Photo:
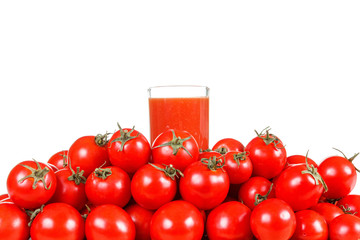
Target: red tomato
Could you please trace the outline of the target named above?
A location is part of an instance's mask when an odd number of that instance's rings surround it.
[[[189,133],[185,131],[170,129],[160,134],[154,141],[152,148],[152,161],[155,163],[169,165],[171,164],[175,168],[183,172],[187,166],[194,162],[198,160],[199,152],[199,148],[197,143],[193,136]]]
[[[78,210],[80,210],[86,205],[87,199],[85,192],[85,185],[86,179],[83,175],[83,172],[79,172],[79,167],[76,172],[71,168],[65,168],[55,172],[57,181],[57,185],[56,190],[50,201],[52,203],[59,202],[66,203]]]
[[[5,240],[29,240],[29,229],[28,225],[29,219],[26,213],[19,208],[15,204],[9,203],[0,203],[0,239]]]
[[[356,154],[352,158],[348,159],[344,154],[344,157],[339,156],[335,156],[329,157],[322,161],[319,166],[318,171],[324,180],[329,190],[323,194],[328,199],[336,199],[344,197],[350,193],[354,188],[356,183],[357,177],[356,169],[352,163],[353,159],[358,155]]]
[[[84,237],[84,221],[81,216],[79,212],[74,208],[67,204],[63,203],[53,203],[45,206],[39,212],[36,216],[31,225],[30,231],[31,239],[34,240],[82,240]]]
[[[134,127],[131,129],[128,128],[122,129],[118,123],[119,130],[114,133],[109,141],[108,151],[110,159],[112,165],[117,166],[121,168],[128,173],[131,174],[135,173],[137,169],[138,169],[149,162],[151,157],[151,149],[150,145],[148,141],[143,134],[134,129]]]
[[[88,177],[97,167],[109,165],[109,159],[107,151],[107,134],[103,135],[99,134],[96,136],[84,136],[77,139],[70,147],[68,153],[68,157],[71,162],[72,167],[75,169],[79,166],[84,172],[83,176]]]
[[[356,216],[349,214],[342,214],[337,217],[333,220],[331,222],[329,226],[329,239],[332,240],[356,240],[360,239],[360,218]]]
[[[180,180],[180,193],[183,199],[193,204],[200,209],[207,210],[211,209],[215,207],[224,201],[227,196],[229,190],[230,184],[228,174],[222,169],[223,163],[219,161],[215,157],[213,158],[209,159],[195,162],[188,166],[184,172],[184,176]]]
[[[215,156],[216,158],[221,159],[224,161],[224,155],[221,154],[221,153],[214,151],[202,151],[204,152],[200,152],[199,155],[198,160],[201,161],[199,160],[206,158],[204,159],[208,159]]]
[[[132,196],[137,203],[141,206],[147,209],[152,210],[156,210],[161,206],[173,200],[177,192],[177,184],[176,179],[178,171],[171,166],[165,166],[158,164],[151,164],[151,163],[144,166],[137,171],[134,175],[131,182],[131,192]]]
[[[322,215],[325,220],[327,223],[328,224],[336,217],[345,213],[338,207],[330,203],[322,202],[324,203],[319,203],[309,209],[316,211],[321,215]]]
[[[226,153],[231,151],[238,152],[243,152],[244,150],[244,145],[239,141],[235,139],[231,138],[224,138],[215,143],[215,144],[212,149],[214,151],[216,151],[222,154],[226,154]]]
[[[328,228],[327,224],[325,220],[318,212],[311,210],[302,210],[295,213],[296,219],[296,229],[291,239],[294,240],[327,240],[328,238]]]
[[[274,198],[275,196],[275,191],[273,187],[271,190],[271,184],[272,184],[268,179],[261,177],[251,177],[249,180],[244,183],[240,185],[240,188],[238,193],[238,197],[239,201],[243,202],[244,204],[252,210],[255,208],[255,203],[258,203],[257,198],[261,197],[259,198],[260,202],[265,195],[267,199]]]
[[[357,216],[360,217],[360,195],[354,194],[350,194],[339,200],[336,204],[339,208],[341,208],[344,212],[352,214]]]
[[[31,209],[39,208],[42,205],[49,201],[55,192],[57,184],[55,175],[53,171],[46,164],[35,161],[24,161],[16,165],[11,171],[8,176],[7,181],[7,187],[8,193],[12,201],[18,206],[22,208]]]
[[[306,156],[300,155],[292,155],[287,157],[287,166],[290,166],[300,164],[305,164],[306,162]],[[317,163],[308,157],[307,156],[307,160],[309,165],[313,165],[316,169],[318,167]]]
[[[240,184],[246,181],[251,177],[253,169],[252,163],[248,156],[246,152],[227,152],[225,155],[225,161],[224,170],[228,173],[231,185],[232,184]]]
[[[156,240],[185,240],[201,240],[204,230],[204,224],[203,217],[199,210],[195,206],[188,202],[180,200],[176,200],[168,203],[159,208],[154,214],[151,221],[150,227],[150,231],[151,239]]]
[[[210,240],[219,240],[238,239],[249,240],[253,239],[253,235],[251,231],[250,224],[250,219],[251,211],[248,207],[241,203],[236,201],[232,201],[223,203],[212,210],[209,214],[207,218],[206,227],[207,234]]]
[[[64,151],[60,151],[51,156],[49,160],[48,159],[48,164],[52,164],[53,165],[59,170],[64,168],[68,166],[68,150],[62,150]]]
[[[111,166],[103,168],[97,168],[88,178],[85,184],[85,189],[86,195],[90,202],[95,205],[112,204],[117,205],[123,207],[128,203],[131,197],[131,183],[129,175],[125,171],[118,167],[114,166]]]
[[[154,212],[146,209],[137,204],[133,204],[126,207],[125,210],[128,213],[135,225],[136,231],[136,240],[151,240],[150,235],[150,223]]]
[[[13,203],[13,202],[10,198],[8,194],[3,194],[1,195],[0,196],[0,203]]]
[[[275,192],[276,198],[282,199],[286,202],[292,207],[294,211],[304,210],[316,205],[325,189],[326,192],[326,185],[323,181],[321,177],[314,166],[299,164],[301,165],[296,165],[286,168],[277,178],[275,185]]]
[[[136,232],[135,225],[127,212],[118,206],[111,204],[107,204],[96,207],[94,210],[93,209],[87,217],[85,224],[85,232],[87,240],[111,240],[115,239],[128,240],[134,240]]]
[[[251,159],[253,166],[253,176],[261,176],[270,179],[278,175],[284,169],[286,162],[286,152],[285,148],[279,138],[272,134],[269,134],[269,129],[266,128],[266,134],[261,133],[256,137],[251,140],[246,147],[245,151],[249,153],[249,158]]]
[[[288,240],[293,234],[295,230],[296,226],[296,218],[294,213],[290,206],[285,202],[279,199],[274,198],[265,200],[257,205],[253,210],[251,214],[250,221],[250,225],[253,233],[256,238],[263,240]]]

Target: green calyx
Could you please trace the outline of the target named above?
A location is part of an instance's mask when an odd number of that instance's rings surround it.
[[[86,182],[86,177],[83,176],[84,172],[84,170],[81,170],[80,172],[80,167],[77,167],[76,169],[76,173],[73,169],[71,165],[71,161],[69,159],[69,168],[72,173],[72,175],[68,177],[69,182],[70,181],[74,181],[76,185],[80,185],[81,183],[85,184]]]
[[[25,210],[26,214],[29,216],[30,220],[28,224],[28,227],[31,227],[31,225],[36,216],[40,213],[43,212],[43,207],[44,209],[45,205],[42,205],[41,207],[33,211],[29,210]]]
[[[235,162],[236,162],[239,167],[240,165],[240,161],[245,161],[248,156],[249,153],[245,151],[244,152],[238,153],[233,155],[233,158]]]
[[[325,182],[320,174],[318,173],[317,168],[313,167],[315,166],[311,164],[310,166],[308,163],[308,153],[307,151],[305,158],[306,167],[307,169],[302,171],[301,173],[304,174],[309,174],[313,177],[315,181],[315,185],[319,185],[321,183],[323,185],[325,193],[326,192],[328,191],[328,188]]]
[[[126,130],[123,130],[119,124],[118,122],[117,124],[119,128],[120,133],[120,137],[116,138],[113,140],[112,140],[110,144],[112,144],[114,142],[121,142],[121,146],[119,150],[119,151],[123,151],[123,150],[125,143],[139,136],[139,132],[136,136],[131,136],[131,135],[134,131],[135,125],[130,131]]]
[[[225,163],[226,162],[221,159],[222,158],[218,158],[215,156],[208,158],[203,158],[199,161],[205,165],[207,165],[208,169],[212,171],[216,171],[218,169],[222,169],[224,172],[223,166],[224,168]]]
[[[254,204],[255,206],[262,202],[263,201],[267,200],[269,195],[270,195],[271,192],[273,187],[273,182],[270,186],[269,190],[268,191],[265,195],[257,194],[255,196],[255,200]]]
[[[182,177],[184,177],[183,173],[179,170],[173,167],[173,165],[168,165],[162,164],[166,167],[164,168],[162,168],[155,165],[151,163],[149,163],[150,165],[160,171],[164,172],[166,176],[170,177],[173,180],[175,180],[175,177],[177,177],[179,178],[178,174]]]
[[[183,149],[190,157],[192,157],[191,153],[183,146],[183,143],[188,140],[191,139],[191,136],[190,136],[186,138],[181,139],[181,138],[176,136],[174,130],[171,130],[173,136],[172,140],[163,144],[161,144],[152,148],[155,148],[153,149],[161,147],[170,146],[173,150],[173,155],[175,155],[178,153],[179,149]]]
[[[360,154],[358,153],[354,154],[351,158],[347,158],[345,154],[340,150],[336,148],[332,148],[334,149],[342,154],[344,157],[346,159],[352,163],[354,167],[357,172],[360,172],[360,170],[354,166],[356,165],[353,164],[353,160]]]
[[[32,160],[36,163],[37,169],[31,167],[26,165],[20,164],[22,166],[27,169],[32,173],[28,175],[19,180],[18,179],[18,183],[22,183],[25,180],[29,178],[34,178],[32,188],[36,190],[37,184],[40,180],[43,184],[45,189],[48,190],[49,190],[51,186],[51,181],[49,185],[50,186],[46,186],[45,178],[46,174],[51,170],[47,167],[45,167],[42,169],[39,163],[34,159]]]
[[[104,168],[98,167],[100,168],[96,168],[94,172],[95,176],[100,178],[104,180],[108,178],[108,177],[112,175],[112,173],[111,168]]]
[[[102,147],[105,146],[108,142],[108,135],[111,134],[106,132],[105,134],[97,134],[95,137],[95,142],[98,146]]]
[[[272,134],[271,134],[268,132],[272,129],[268,126],[259,133],[255,130],[256,133],[258,137],[262,139],[266,145],[268,145],[273,144],[275,148],[279,149],[284,148],[284,146],[280,147],[278,147],[278,144],[282,144],[281,143],[280,139],[276,136]],[[265,130],[265,134],[264,132]]]

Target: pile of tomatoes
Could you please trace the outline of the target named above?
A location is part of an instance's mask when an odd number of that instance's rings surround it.
[[[356,185],[357,170],[352,163],[356,156],[348,158],[340,151],[318,164],[306,155],[287,156],[285,147],[279,138],[267,128],[259,133],[245,146],[238,140],[231,138],[220,139],[211,149],[200,150],[194,137],[186,131],[169,129],[160,134],[151,145],[142,133],[132,128],[121,128],[118,123],[119,130],[111,134],[79,137],[67,150],[56,152],[47,162],[25,161],[18,163],[8,175],[7,184],[8,193],[0,195],[0,239],[23,240],[34,240],[131,239],[152,240],[241,239],[272,239],[276,240],[297,239],[321,240],[332,239],[360,240],[360,195],[350,194]]]

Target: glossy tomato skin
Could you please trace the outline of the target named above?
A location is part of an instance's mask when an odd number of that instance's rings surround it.
[[[216,142],[212,148],[213,151],[217,151],[223,154],[224,154],[231,151],[242,152],[244,151],[244,145],[239,141],[235,139],[231,138],[225,138],[221,139],[217,142]]]
[[[315,211],[322,215],[326,222],[327,222],[328,226],[332,220],[336,217],[345,213],[337,206],[333,204],[325,202],[321,202],[310,208],[310,209]]]
[[[296,229],[291,239],[292,240],[327,240],[328,238],[328,226],[324,218],[318,212],[311,210],[302,210],[295,213],[296,219]]]
[[[211,209],[215,207],[224,201],[227,196],[230,187],[230,183],[228,175],[223,169],[219,168],[215,170],[210,170],[207,165],[199,161],[197,161],[188,166],[184,172],[184,176],[180,180],[179,189],[180,187],[180,193],[183,199],[193,204],[198,208],[203,210],[207,210]]]
[[[53,164],[58,170],[62,169],[68,166],[68,150],[64,150],[56,153],[51,156],[48,161],[49,164]]]
[[[155,210],[167,203],[173,200],[177,192],[177,185],[176,178],[172,179],[168,176],[162,171],[156,168],[164,169],[165,167],[162,165],[153,163],[145,165],[138,170],[134,175],[131,181],[131,193],[134,200],[141,206],[147,209],[151,210]]]
[[[91,203],[97,206],[105,204],[112,204],[116,205],[120,207],[124,207],[129,201],[131,197],[131,183],[129,175],[125,171],[118,167],[114,166],[109,166],[104,168],[100,168],[93,172],[87,179],[85,185],[85,192],[88,199]],[[98,174],[109,174],[104,179]]]
[[[181,200],[177,200],[168,203],[159,208],[154,214],[151,221],[150,228],[151,240],[185,240],[201,240],[204,230],[204,222],[203,217],[199,210],[195,206],[188,202]]]
[[[278,175],[282,171],[286,164],[286,151],[283,145],[279,139],[276,145],[274,143],[266,144],[263,139],[259,137],[255,137],[246,145],[245,151],[249,153],[249,158],[251,159],[253,166],[253,176],[261,176],[265,178],[270,179]]]
[[[296,218],[294,213],[290,206],[285,202],[279,199],[273,198],[272,199],[268,199],[258,204],[254,209],[251,214],[250,221],[250,225],[253,233],[256,238],[260,240],[288,240],[293,234],[295,230],[296,226]]]
[[[339,216],[332,220],[329,226],[329,239],[332,240],[356,240],[360,239],[360,218],[356,216],[349,214],[343,214]]]
[[[357,174],[355,168],[351,162],[347,159],[343,157],[339,156],[333,156],[328,158],[321,162],[319,166],[318,171],[323,178],[325,182],[328,187],[328,191],[323,194],[328,199],[336,199],[344,197],[350,193],[354,189],[356,182],[357,178]]]
[[[118,206],[111,204],[106,204],[97,207],[91,211],[86,220],[85,225],[85,232],[87,240],[99,240],[97,239],[106,240],[118,239],[127,240],[134,240],[136,232],[135,225],[127,212]]]
[[[286,202],[292,207],[294,211],[304,210],[316,205],[324,191],[323,185],[319,181],[317,185],[315,179],[311,174],[301,172],[308,170],[305,164],[301,164],[286,168],[277,178],[275,185],[275,194],[276,198],[282,199]]]
[[[287,157],[287,166],[291,166],[299,164],[304,164],[306,163],[306,159],[307,157],[308,164],[311,165],[312,165],[317,168],[318,166],[318,165],[315,161],[308,157],[301,155],[292,155]]]
[[[80,214],[76,209],[69,205],[64,203],[53,203],[45,206],[42,211],[40,211],[31,224],[30,233],[32,240],[64,240],[62,239],[71,240],[82,240],[84,237],[84,221]]]
[[[197,143],[195,139],[191,134],[186,131],[169,129],[160,134],[154,141],[152,147],[152,162],[160,164],[171,165],[182,172],[184,171],[187,166],[194,162],[198,161],[199,153],[199,148]],[[181,146],[175,154],[174,147],[168,145],[169,142],[174,141],[177,137],[183,140]]]
[[[208,159],[212,157],[217,157],[215,158],[221,159],[225,161],[224,159],[224,155],[221,154],[221,153],[214,151],[207,151],[205,152],[200,152],[199,155],[198,160],[200,161],[202,159]]]
[[[360,217],[360,195],[356,194],[350,194],[339,200],[336,204],[339,208],[344,209],[346,212],[354,215]]]
[[[227,152],[224,157],[225,161],[224,170],[228,173],[231,185],[232,184],[240,184],[246,181],[251,177],[253,169],[252,163],[250,159],[246,154],[246,152],[238,152],[230,151],[232,152]]]
[[[135,225],[136,231],[136,240],[151,240],[150,235],[150,224],[154,211],[146,209],[135,203],[130,205],[125,208],[125,211],[128,213]]]
[[[151,149],[150,144],[144,135],[140,132],[134,129],[125,128],[115,132],[112,136],[109,141],[108,153],[112,165],[117,166],[121,168],[129,174],[133,174],[141,167],[149,162],[151,158]],[[129,136],[124,140],[120,139],[125,136]]]
[[[79,166],[84,172],[83,176],[88,177],[97,167],[109,165],[109,159],[107,151],[107,144],[101,145],[96,144],[96,136],[84,136],[77,139],[70,147],[68,151],[68,161],[71,161],[72,168],[75,169]]]
[[[28,240],[30,235],[30,231],[28,226],[29,218],[26,213],[14,204],[10,203],[0,203],[0,239],[5,240]]]
[[[255,208],[256,194],[260,194],[260,195],[264,196],[269,192],[272,183],[268,179],[261,177],[257,176],[259,177],[252,177],[244,183],[240,185],[240,188],[238,194],[238,200],[242,202],[248,207],[252,210]],[[267,199],[274,198],[275,196],[275,190],[273,187],[267,197]]]
[[[23,161],[15,166],[10,172],[7,179],[7,187],[8,193],[12,201],[18,206],[22,208],[31,209],[39,208],[42,205],[49,201],[54,194],[56,189],[57,183],[55,174],[48,165],[44,163],[32,161]],[[39,180],[34,186],[34,177],[24,178],[31,175],[32,171],[28,169],[29,167],[40,171],[44,174],[43,179],[45,181]]]
[[[241,203],[236,201],[230,201],[219,205],[210,212],[207,218],[206,225],[206,231],[208,236],[210,240],[223,240],[238,239],[249,240],[253,239],[253,235],[251,231],[250,224],[250,219],[251,211],[248,207]]]

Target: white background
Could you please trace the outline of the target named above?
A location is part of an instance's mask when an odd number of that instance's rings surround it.
[[[332,147],[342,149],[349,157],[360,151],[359,104],[360,56],[360,1],[185,1],[50,1],[0,1],[0,12],[0,193],[6,193],[6,176],[13,166],[22,161],[34,158],[46,162],[50,156],[58,151],[67,149],[78,137],[116,130],[118,121],[123,127],[135,127],[149,138],[149,127],[147,97],[147,88],[155,85],[184,84],[207,85],[210,89],[210,146],[220,139],[226,137],[236,138],[246,145],[255,135],[254,131],[270,126],[275,134],[286,144],[288,155],[309,153],[309,157],[318,162],[331,155],[339,155]],[[360,182],[353,192],[360,193]],[[360,168],[360,157],[354,163]]]

